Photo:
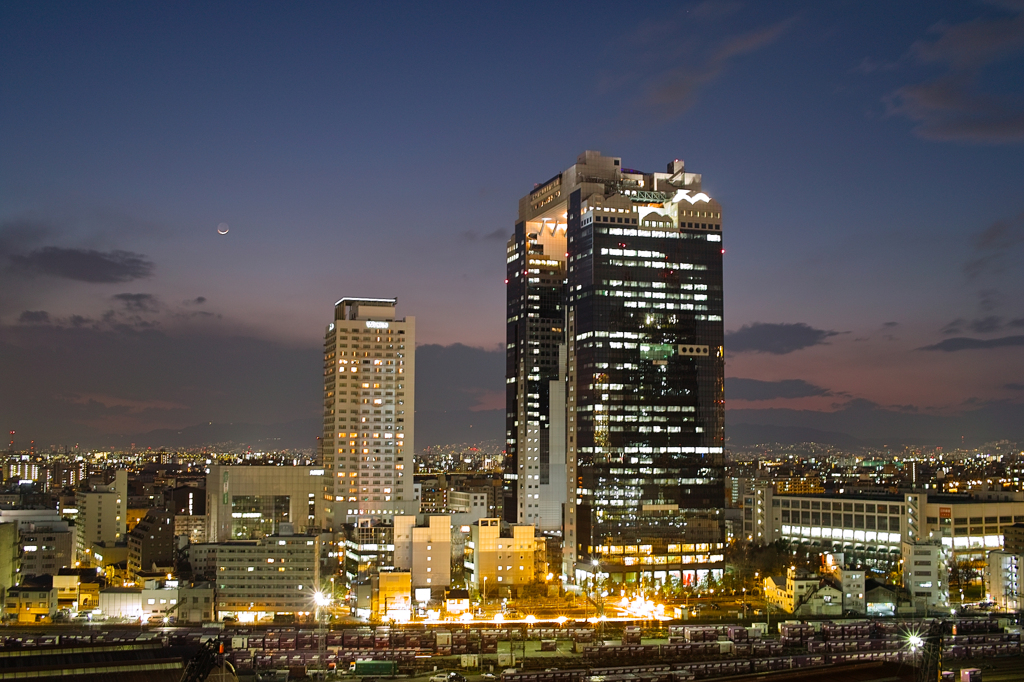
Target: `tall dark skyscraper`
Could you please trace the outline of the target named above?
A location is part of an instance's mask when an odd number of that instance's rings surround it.
[[[575,575],[594,570],[626,581],[647,573],[651,578],[692,583],[721,572],[722,532],[717,510],[724,506],[722,459],[724,435],[724,375],[721,206],[701,191],[701,175],[685,172],[682,161],[673,161],[664,174],[622,169],[620,159],[586,151],[574,166],[537,188],[520,202],[520,220],[509,246],[508,431],[511,479],[518,483],[516,505],[528,514],[537,490],[543,509],[545,491],[534,483],[532,465],[542,472],[546,447],[551,470],[552,438],[564,428],[566,499],[563,512],[564,572]],[[559,318],[558,298],[548,296],[563,266],[566,277],[560,294],[565,318]],[[564,337],[564,349],[553,345]]]

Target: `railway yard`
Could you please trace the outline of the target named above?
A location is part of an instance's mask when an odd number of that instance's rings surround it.
[[[759,678],[806,679],[831,671],[830,680],[912,679],[920,667],[950,672],[948,679],[961,681],[961,670],[979,669],[972,681],[995,682],[1024,679],[1019,632],[996,617],[934,621],[873,620],[781,623],[771,637],[762,627],[723,624],[617,623],[594,627],[586,623],[566,623],[560,627],[512,624],[501,627],[460,626],[350,627],[317,630],[298,627],[238,627],[219,624],[202,627],[151,627],[107,625],[10,626],[1,630],[0,679],[44,679],[46,669],[61,666],[87,671],[149,666],[148,682],[165,679],[204,679],[214,667],[233,670],[239,680],[270,679],[287,671],[290,679],[315,677],[360,679],[348,671],[358,661],[391,661],[394,676],[415,679],[455,671],[470,680],[500,677],[503,682],[684,682],[698,680]],[[183,677],[193,667],[192,678]]]

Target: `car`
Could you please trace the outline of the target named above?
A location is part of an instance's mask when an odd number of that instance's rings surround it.
[[[483,673],[480,677],[483,681],[487,682],[491,682],[498,679],[497,676],[492,673]]]
[[[448,682],[448,675],[445,673],[441,674],[436,674],[430,677],[428,682]]]

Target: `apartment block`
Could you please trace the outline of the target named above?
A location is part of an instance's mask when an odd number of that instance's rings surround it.
[[[530,524],[511,524],[503,531],[502,521],[496,518],[484,518],[471,526],[471,539],[466,541],[464,563],[467,580],[478,590],[494,596],[508,593],[508,589],[527,584],[537,579],[536,552],[545,554],[546,544],[543,537],[535,537],[535,527]]]
[[[413,484],[415,365],[415,318],[396,318],[397,298],[343,298],[335,303],[333,320],[327,327],[324,338],[324,418],[321,448],[326,475],[321,493],[331,509],[332,528],[337,531],[363,517],[388,518],[396,514],[414,514],[420,511]]]
[[[174,519],[170,513],[163,510],[150,510],[128,535],[128,574],[133,577],[144,571],[159,570],[169,571],[173,569],[176,549]]]
[[[424,525],[418,525],[416,515],[400,515],[394,517],[394,565],[396,569],[410,571],[412,588],[445,588],[451,585],[452,539],[451,517],[447,515],[429,515]]]

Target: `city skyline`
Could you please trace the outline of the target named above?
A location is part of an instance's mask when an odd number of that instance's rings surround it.
[[[421,446],[487,433],[477,440],[500,438],[503,427],[503,248],[516,199],[587,148],[628,158],[639,168],[660,168],[666,148],[715,181],[707,191],[727,205],[730,241],[724,264],[727,432],[764,424],[782,434],[835,432],[870,442],[890,437],[925,442],[1024,437],[1024,301],[1022,183],[1024,11],[1018,3],[945,3],[896,8],[874,3],[828,8],[788,1],[767,7],[740,3],[658,4],[614,23],[602,18],[618,6],[571,20],[597,47],[592,59],[571,65],[563,88],[545,50],[520,46],[557,44],[570,10],[545,6],[547,21],[499,8],[447,13],[409,7],[384,28],[371,8],[344,15],[321,5],[287,11],[265,5],[242,17],[228,8],[5,6],[1,12],[4,152],[0,167],[0,372],[9,388],[0,400],[4,428],[17,430],[19,442],[103,444],[157,429],[178,429],[208,422],[310,423],[315,438],[321,398],[310,387],[319,370],[322,302],[354,290],[398,297],[404,310],[420,319],[421,358],[420,420],[438,427]],[[423,374],[430,365],[477,368],[475,372]],[[360,253],[390,252],[393,273]],[[572,124],[556,112],[585,110]]]

